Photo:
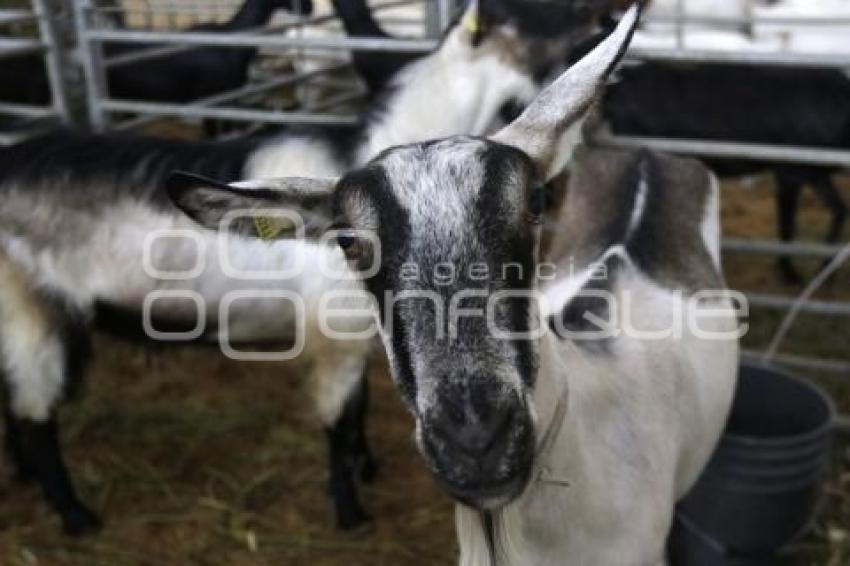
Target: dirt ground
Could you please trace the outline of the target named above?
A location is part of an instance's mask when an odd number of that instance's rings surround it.
[[[426,472],[413,446],[411,423],[377,355],[371,378],[373,394],[370,433],[382,469],[375,484],[364,488],[364,501],[376,518],[372,533],[345,536],[333,531],[326,490],[325,438],[312,419],[294,366],[229,362],[213,348],[167,348],[125,343],[100,335],[96,342],[96,361],[88,377],[86,394],[63,412],[64,440],[71,469],[83,497],[106,519],[106,528],[97,536],[76,540],[61,536],[58,522],[33,488],[12,483],[6,462],[0,464],[0,563],[12,566],[273,565],[421,565],[452,564],[456,556],[451,506]],[[821,510],[809,535],[794,546],[783,563],[840,566],[850,561],[850,446],[837,443],[834,468]],[[751,187],[725,186],[724,221],[726,233],[744,237],[774,235],[771,185],[766,180]],[[823,354],[846,358],[850,337],[846,321],[827,322],[802,320],[785,350]],[[737,287],[788,293],[795,291],[779,284],[771,261],[750,257],[728,258],[729,280]],[[754,313],[748,346],[763,346],[779,318],[774,314]],[[825,217],[816,201],[804,199],[803,234],[813,238],[825,225]],[[845,411],[850,411],[847,376],[823,379]],[[846,267],[824,295],[848,297],[850,271]]]

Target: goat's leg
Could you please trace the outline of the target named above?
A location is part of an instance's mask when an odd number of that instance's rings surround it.
[[[352,399],[355,405],[355,419],[354,432],[356,436],[355,453],[359,479],[366,483],[373,483],[378,471],[378,466],[370,447],[366,430],[366,421],[368,413],[369,399],[369,389],[368,376],[369,368],[367,363],[362,375],[359,392],[355,393],[356,399]]]
[[[62,457],[55,418],[56,410],[74,373],[82,370],[83,364],[78,353],[87,351],[87,331],[75,326],[69,314],[62,306],[39,294],[10,262],[0,255],[0,342],[2,346],[2,374],[5,379],[7,395],[7,437],[10,448],[16,455],[19,471],[30,474],[41,486],[47,501],[62,518],[65,531],[70,534],[80,534],[94,530],[99,526],[98,518],[80,502],[71,483]]]
[[[357,529],[371,522],[371,517],[361,505],[358,492],[358,474],[364,470],[365,433],[363,429],[366,407],[366,401],[364,381],[366,368],[365,355],[327,354],[318,361],[313,370],[314,393],[320,416],[324,424],[328,441],[330,474],[328,489],[335,508],[337,526],[344,530]]]
[[[21,441],[18,423],[11,411],[8,401],[4,405],[5,439],[5,444],[6,452],[15,469],[15,477],[18,482],[23,483],[30,483],[35,480],[35,473],[25,457]]]
[[[796,230],[796,215],[802,186],[795,180],[777,172],[777,189],[776,193],[778,230],[782,242],[789,242],[793,240]],[[777,266],[784,282],[790,284],[798,284],[802,282],[802,277],[794,266],[790,257],[782,254],[777,261]]]
[[[16,419],[23,456],[27,464],[42,487],[46,500],[62,518],[65,533],[72,535],[80,535],[97,530],[101,523],[97,516],[80,501],[71,483],[61,452],[58,436],[58,428],[55,418],[51,416],[48,420]]]
[[[371,522],[371,516],[365,511],[360,502],[357,485],[357,475],[363,471],[362,450],[358,420],[363,408],[362,392],[358,390],[346,403],[342,414],[335,424],[327,429],[329,448],[330,477],[329,490],[335,505],[337,518],[337,526],[344,530],[353,530]]]

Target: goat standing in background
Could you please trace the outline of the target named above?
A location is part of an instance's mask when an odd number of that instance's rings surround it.
[[[199,314],[185,293],[198,293],[210,316],[201,339],[218,340],[217,315],[224,299],[243,289],[276,291],[276,281],[235,280],[222,265],[220,242],[214,233],[201,232],[206,269],[195,279],[174,281],[157,279],[143,269],[145,238],[162,230],[195,228],[168,200],[162,188],[168,173],[178,168],[222,180],[290,175],[332,177],[364,164],[391,145],[461,133],[480,135],[488,131],[507,100],[531,100],[538,88],[531,75],[529,46],[511,26],[495,26],[476,36],[459,24],[449,30],[438,50],[408,66],[395,76],[389,95],[373,105],[362,131],[341,139],[293,131],[267,142],[196,143],[119,135],[98,136],[61,132],[0,151],[0,360],[7,389],[7,442],[21,475],[36,478],[70,534],[95,529],[98,519],[77,498],[63,463],[56,435],[55,414],[74,375],[82,371],[92,324],[134,326],[140,332],[143,304],[153,291],[178,292],[155,301],[150,311],[154,328],[193,329]],[[308,324],[303,360],[312,364],[307,378],[330,443],[330,487],[340,528],[355,528],[369,519],[356,494],[357,476],[370,467],[362,426],[366,367],[371,339],[336,341]],[[227,256],[237,269],[266,273],[303,263],[305,271],[280,283],[305,299],[307,315],[313,315],[324,292],[341,286],[319,269],[340,260],[339,251],[305,242],[280,241],[266,242],[243,238],[233,241]],[[291,303],[270,297],[233,303],[229,339],[234,343],[292,337],[296,316]],[[186,271],[196,264],[197,251],[191,240],[179,239],[152,251],[154,265],[165,271]],[[342,318],[341,328],[361,324]]]
[[[606,91],[602,112],[615,134],[690,139],[701,139],[750,143],[842,149],[850,149],[850,78],[838,70],[811,69],[759,68],[747,65],[722,65],[694,66],[652,62],[622,69],[619,81]],[[840,237],[847,214],[847,207],[830,176],[841,168],[771,162],[711,159],[706,161],[720,175],[743,175],[768,170],[775,173],[778,233],[783,241],[793,240],[796,229],[796,218],[801,190],[808,184],[833,215],[825,240],[834,244]],[[802,278],[786,255],[777,260],[783,281],[797,284]]]
[[[354,67],[366,86],[368,94],[372,96],[382,91],[386,85],[400,69],[421,57],[418,53],[352,50],[352,60]],[[342,22],[348,37],[392,38],[380,26],[375,19],[371,9],[365,0],[332,0],[334,9]]]
[[[154,58],[109,68],[107,74],[109,94],[113,97],[147,101],[184,103],[241,87],[247,82],[249,67],[256,55],[257,48],[197,47],[176,54]],[[0,101],[36,105],[48,104],[52,97],[42,54],[36,53],[7,59],[0,58]],[[312,13],[312,0],[302,0],[299,4],[292,0],[246,0],[229,22],[218,24],[202,24],[191,27],[184,31],[222,32],[238,31],[261,26],[267,23],[275,10],[299,8],[304,15]],[[159,44],[116,43],[104,42],[104,56],[112,57],[157,47]]]
[[[542,186],[569,163],[586,115],[608,75],[626,49],[640,11],[632,7],[613,35],[540,95],[518,119],[492,138],[457,137],[395,147],[337,181],[286,179],[229,186],[180,175],[170,183],[170,195],[179,206],[204,226],[221,229],[221,220],[235,209],[263,216],[270,209],[299,209],[310,215],[313,238],[328,228],[351,272],[372,296],[381,335],[398,389],[415,417],[418,448],[442,487],[458,501],[456,521],[463,566],[661,565],[676,500],[694,483],[718,441],[731,404],[737,365],[737,320],[724,286],[720,265],[718,185],[698,162],[658,155],[609,152],[578,160],[564,239],[572,268],[567,276],[548,283],[543,301],[537,292],[545,282],[538,277]],[[604,318],[602,337],[576,336],[575,323],[589,313]],[[250,237],[250,223],[230,229]],[[607,269],[605,280],[594,276],[599,267]],[[590,301],[604,291],[608,301]]]
[[[136,62],[111,68],[108,73],[109,94],[117,98],[176,103],[189,102],[219,93],[237,89],[247,82],[249,65],[256,56],[257,47],[224,47],[209,46],[194,48],[175,54]],[[303,0],[299,3],[294,0],[246,0],[239,11],[227,22],[220,24],[204,24],[191,27],[186,31],[213,32],[225,33],[259,27],[266,24],[277,9],[292,10],[299,7],[302,14],[310,14],[312,10],[312,0]],[[107,45],[106,54],[113,56],[140,50],[139,44],[119,44],[111,46]],[[151,44],[143,47],[151,48],[157,45]]]

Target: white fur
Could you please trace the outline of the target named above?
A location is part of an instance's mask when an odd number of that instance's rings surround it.
[[[701,227],[701,232],[703,239],[717,269],[721,270],[721,254],[720,247],[721,235],[720,212],[720,183],[718,178],[714,173],[710,173],[710,188],[704,218]]]
[[[570,486],[534,480],[523,495],[497,514],[496,529],[502,555],[498,563],[503,566],[612,564],[637,566],[660,563],[676,500],[688,490],[706,463],[722,429],[733,391],[737,349],[735,340],[708,342],[687,333],[680,339],[646,341],[625,337],[616,339],[611,356],[588,353],[570,342],[558,341],[550,334],[541,341],[541,367],[533,397],[539,434],[553,426],[561,426],[553,448],[538,465],[554,477],[568,481]],[[628,292],[634,295],[632,319],[639,321],[641,329],[660,331],[668,326],[682,297],[659,287],[629,266],[619,278],[618,293]],[[463,566],[491,566],[486,543],[477,513],[458,505],[456,517]],[[556,401],[567,399],[566,418],[561,425],[552,424]],[[731,309],[727,317],[716,320],[717,330],[732,330],[736,324]]]
[[[20,274],[13,262],[0,253],[0,344],[2,368],[10,388],[10,402],[12,411],[18,416],[35,421],[44,421],[48,419],[56,401],[60,398],[64,383],[63,363],[64,351],[62,343],[54,333],[49,312]]]
[[[506,61],[501,53],[491,51],[486,45],[482,48],[473,48],[469,42],[469,32],[459,25],[450,32],[439,51],[406,67],[394,81],[394,87],[403,89],[389,104],[384,118],[370,132],[360,154],[359,162],[364,162],[389,147],[413,142],[462,134],[483,135],[495,126],[494,122],[501,107],[510,100],[531,101],[538,89],[529,76]]]

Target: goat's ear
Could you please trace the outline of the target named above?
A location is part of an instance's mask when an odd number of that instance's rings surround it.
[[[190,173],[174,172],[167,181],[166,189],[171,201],[188,216],[203,226],[215,230],[226,230],[247,236],[270,240],[297,237],[317,238],[332,225],[332,193],[337,181],[328,179],[290,178],[240,182],[229,185]]]
[[[474,47],[478,47],[481,43],[489,31],[489,23],[483,15],[479,5],[481,0],[471,0],[467,6],[459,21],[460,32],[465,39]]]
[[[514,146],[528,154],[537,165],[540,174],[548,181],[564,169],[581,139],[581,131],[584,120],[596,98],[601,92],[610,74],[625,54],[639,19],[641,9],[638,3],[627,11],[614,31],[594,49],[569,69],[558,79],[541,93],[515,121],[493,136],[494,141]]]

